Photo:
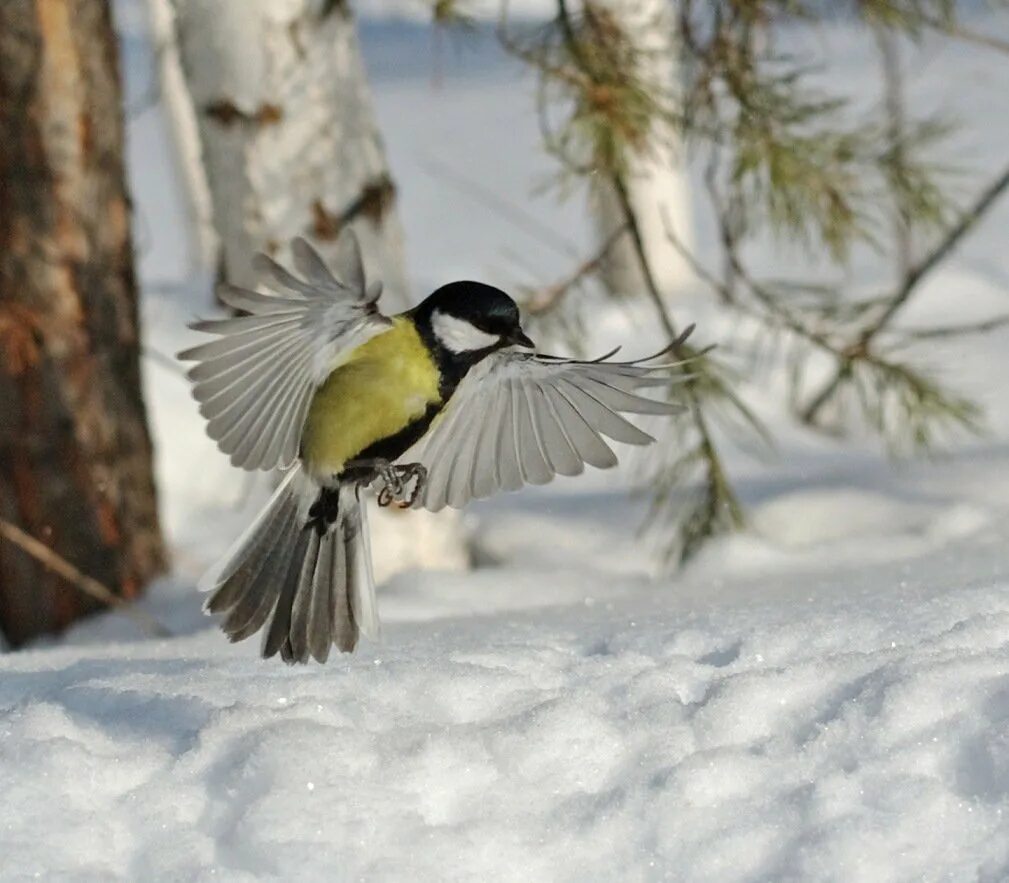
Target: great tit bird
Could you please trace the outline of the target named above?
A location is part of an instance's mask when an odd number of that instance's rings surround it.
[[[332,645],[352,652],[361,633],[377,638],[379,626],[362,489],[374,487],[380,504],[421,505],[433,511],[565,475],[579,475],[586,464],[605,469],[618,461],[603,436],[639,446],[655,440],[622,417],[620,413],[673,414],[682,406],[636,394],[639,387],[675,383],[686,376],[652,360],[611,362],[612,353],[590,362],[538,354],[522,328],[517,304],[500,289],[467,280],[444,285],[411,310],[387,318],[376,308],[382,283],[366,285],[358,242],[349,228],[337,242],[335,274],[307,242],[297,238],[290,248],[298,278],[265,255],[257,256],[257,269],[273,282],[271,294],[222,285],[219,298],[244,315],[195,322],[191,327],[217,338],[179,354],[181,359],[198,363],[187,372],[210,436],[235,466],[248,470],[284,470],[282,481],[264,510],[202,584],[211,593],[204,610],[223,615],[222,629],[233,642],[263,630],[262,656],[280,655],[287,662],[326,661]]]

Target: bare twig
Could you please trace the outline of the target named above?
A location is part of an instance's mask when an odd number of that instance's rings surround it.
[[[736,529],[744,525],[743,511],[726,474],[709,425],[698,380],[699,374],[690,376],[682,386],[698,442],[690,458],[702,466],[705,473],[704,485],[705,489],[704,503],[684,522],[680,555],[682,561],[695,552],[699,543],[717,531],[726,522]],[[694,354],[680,337],[673,319],[661,293],[648,257],[638,217],[630,197],[621,164],[611,160],[594,163],[595,171],[613,191],[632,245],[635,258],[643,280],[645,290],[674,355],[682,362]],[[595,82],[597,75],[577,32],[566,0],[557,0],[557,22],[571,60],[587,83],[580,90],[587,95],[596,94],[601,85]]]
[[[0,536],[17,546],[84,594],[130,618],[147,634],[156,637],[170,637],[171,633],[165,626],[148,614],[135,608],[130,602],[114,593],[103,584],[80,571],[52,549],[5,519],[0,519]]]
[[[960,219],[935,246],[932,250],[909,268],[902,283],[886,304],[882,312],[875,321],[865,328],[847,350],[834,375],[811,400],[800,416],[805,423],[813,423],[822,409],[850,374],[852,360],[868,351],[870,345],[877,335],[887,328],[892,320],[905,305],[927,275],[947,257],[972,228],[983,218],[1009,186],[1009,167],[1006,167],[982,192],[971,206],[962,214]]]
[[[605,241],[595,254],[577,267],[566,277],[544,288],[530,292],[531,296],[523,305],[528,313],[533,316],[539,316],[554,309],[570,290],[581,283],[584,279],[596,273],[608,257],[615,244],[627,231],[626,225],[620,225]]]
[[[709,427],[695,380],[688,380],[684,385],[693,422],[700,440],[699,451],[707,473],[707,483],[712,492],[708,501],[710,509],[704,513],[704,525],[714,525],[720,514],[715,510],[723,505],[733,527],[739,529],[745,524],[742,507],[726,475]],[[658,288],[646,251],[641,230],[624,181],[618,173],[612,172],[611,177],[632,241],[649,296],[669,340],[676,341],[679,337],[674,323]],[[685,360],[690,357],[689,351],[681,343],[674,345],[673,352],[677,359]],[[694,550],[686,549],[687,554]]]
[[[1002,53],[1009,54],[1009,41],[990,34],[977,31],[963,25],[923,16],[923,20],[930,26],[940,32],[966,42],[986,47]]]
[[[186,374],[184,367],[180,364],[178,360],[168,355],[156,348],[146,343],[142,348],[142,355],[150,359],[153,363],[157,364],[166,370],[184,379]]]
[[[660,209],[660,215],[663,221],[664,233],[667,239],[695,275],[708,286],[725,302],[730,302],[734,301],[734,295],[727,283],[715,276],[700,260],[676,233],[667,206],[663,205]]]
[[[573,244],[534,216],[515,203],[504,199],[480,182],[461,174],[457,169],[428,156],[422,162],[428,173],[453,187],[459,192],[487,208],[517,228],[533,235],[541,242],[550,246],[554,251],[568,258],[577,257],[577,250]]]
[[[772,323],[835,355],[840,355],[839,350],[824,335],[809,327],[801,321],[749,273],[743,264],[735,247],[725,245],[724,252],[729,278],[744,283],[746,290],[767,310],[767,314],[759,313],[737,298],[735,289],[729,287],[730,283],[717,278],[683,242],[677,235],[664,207],[661,213],[666,237],[698,278],[707,285],[724,301],[738,311],[767,323]]]
[[[1003,315],[986,320],[947,327],[940,327],[906,330],[902,332],[906,338],[916,340],[931,340],[985,333],[1005,327],[1009,324],[1009,315]]]
[[[862,335],[861,343],[866,344],[889,324],[896,314],[906,303],[917,287],[933,269],[946,258],[966,235],[985,215],[1009,186],[1009,166],[1007,166],[985,189],[940,242],[926,255],[910,267],[902,285],[894,295],[889,305],[873,326]]]
[[[719,231],[723,252],[726,256],[723,268],[724,283],[713,287],[724,303],[731,304],[736,301],[736,274],[734,268],[734,259],[728,256],[736,253],[741,231],[739,212],[727,206],[718,186],[721,156],[719,147],[715,146],[711,149],[704,173],[705,188],[711,201]],[[663,216],[668,236],[671,232],[671,226],[666,217],[665,207],[663,207]]]

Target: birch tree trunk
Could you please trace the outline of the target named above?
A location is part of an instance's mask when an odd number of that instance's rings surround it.
[[[178,49],[197,122],[216,226],[222,246],[225,277],[233,283],[255,287],[250,259],[259,250],[286,261],[289,241],[296,236],[307,236],[326,258],[334,255],[336,238],[344,225],[352,224],[362,245],[368,277],[385,283],[381,306],[388,313],[409,307],[403,257],[402,235],[395,209],[395,192],[375,120],[355,26],[345,3],[331,0],[172,0]],[[379,510],[372,515],[376,576],[380,579],[412,566],[457,568],[469,562],[457,515]],[[169,0],[149,0],[156,8]]]
[[[406,304],[401,233],[393,207],[395,195],[374,117],[354,24],[344,3],[330,0],[173,0],[179,52],[197,119],[216,226],[221,239],[226,277],[235,284],[254,285],[250,264],[253,254],[261,249],[284,261],[290,238],[308,236],[326,257],[343,225],[353,224],[362,244],[370,276],[384,279],[387,293],[382,303],[399,309]]]
[[[204,166],[198,126],[181,63],[175,29],[175,16],[171,0],[147,0],[147,8],[153,45],[157,60],[160,90],[163,107],[173,141],[173,156],[178,178],[184,189],[183,198],[187,210],[188,222],[186,233],[189,264],[187,275],[213,279],[219,270],[220,256],[220,241],[214,225],[213,205]]]
[[[139,594],[147,581],[165,568],[165,555],[159,530],[148,433],[140,383],[137,302],[123,161],[123,126],[117,49],[107,0],[4,0],[0,5],[0,516],[41,540],[81,570],[127,598]],[[13,647],[39,634],[59,630],[95,606],[16,547],[0,543],[0,629]]]
[[[667,296],[673,295],[691,281],[692,275],[681,255],[670,242],[667,233],[666,220],[670,221],[677,238],[692,249],[694,224],[685,167],[679,164],[676,154],[677,137],[670,127],[657,122],[649,140],[649,148],[631,159],[627,192],[639,223],[646,252],[661,293]],[[671,4],[664,0],[606,0],[606,4],[642,51],[638,75],[658,93],[666,93],[676,88],[677,73]],[[607,287],[618,295],[636,294],[644,290],[644,282],[630,236],[626,233],[614,244],[601,268]],[[597,185],[592,193],[591,202],[600,244],[607,241],[624,222],[624,215],[616,195],[608,185]]]

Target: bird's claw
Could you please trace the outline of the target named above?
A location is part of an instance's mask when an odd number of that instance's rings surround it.
[[[412,506],[420,494],[426,481],[427,470],[421,463],[399,465],[387,465],[379,469],[379,475],[383,486],[379,489],[377,500],[380,507],[395,505],[399,508],[405,509]]]

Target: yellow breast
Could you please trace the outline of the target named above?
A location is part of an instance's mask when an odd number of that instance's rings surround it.
[[[335,370],[316,392],[311,402],[302,437],[302,457],[309,472],[323,479],[340,472],[344,464],[374,444],[398,433],[424,414],[429,405],[440,403],[438,369],[412,322],[404,318],[395,318],[391,329],[373,338],[355,350],[347,361]]]

